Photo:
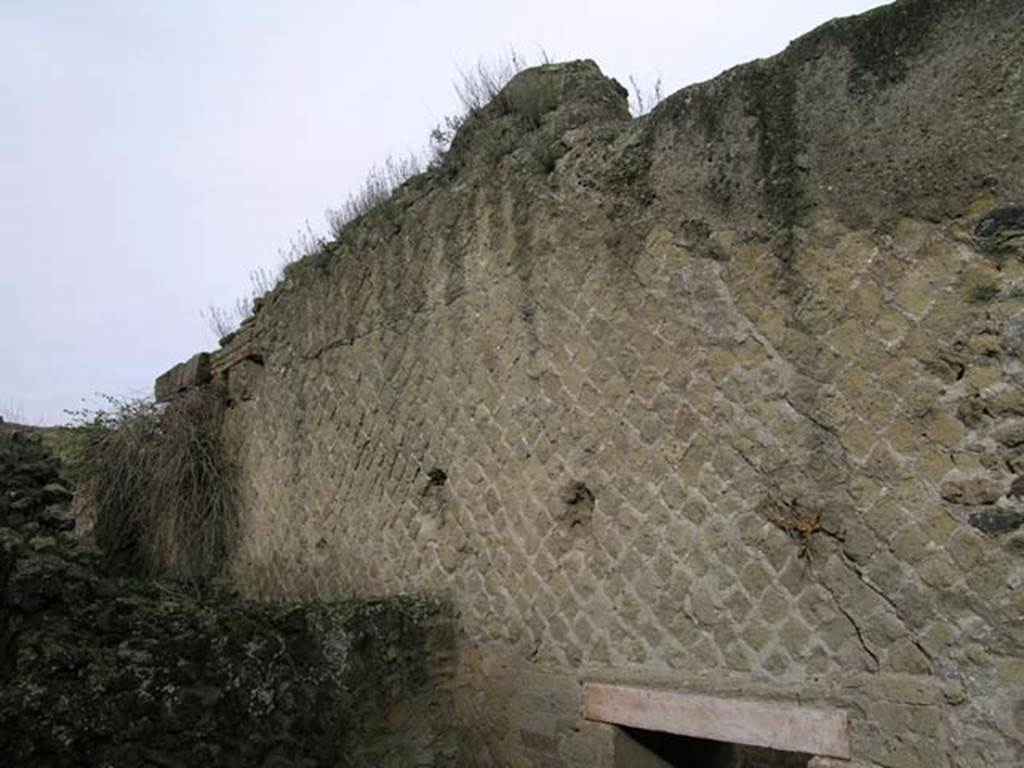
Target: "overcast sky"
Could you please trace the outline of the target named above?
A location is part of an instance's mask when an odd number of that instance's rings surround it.
[[[882,4],[876,0],[569,1],[545,0],[324,1],[306,0],[93,0],[0,0],[0,415],[13,412],[34,423],[56,423],[97,394],[146,395],[156,374],[216,342],[198,310],[213,304],[228,306],[247,292],[251,270],[278,265],[278,251],[305,221],[323,231],[325,207],[337,206],[383,156],[421,149],[432,126],[459,107],[451,85],[458,71],[514,47],[529,56],[542,47],[552,59],[594,58],[606,73],[626,84],[631,74],[650,86],[661,75],[665,95],[739,63],[778,52],[788,41],[827,20]]]

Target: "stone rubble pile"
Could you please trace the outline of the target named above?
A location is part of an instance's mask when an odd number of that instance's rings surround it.
[[[0,526],[20,530],[29,535],[44,532],[68,532],[74,530],[74,517],[70,509],[72,494],[61,472],[60,461],[47,450],[39,439],[24,432],[11,430],[5,425],[5,431],[0,437]]]

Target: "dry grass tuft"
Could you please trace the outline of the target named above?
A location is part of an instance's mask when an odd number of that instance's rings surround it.
[[[662,81],[660,75],[652,87],[648,88],[641,84],[636,77],[630,75],[629,80],[631,86],[629,96],[629,108],[634,117],[638,117],[648,113],[663,100]]]
[[[405,157],[388,156],[382,166],[374,166],[368,174],[361,187],[344,201],[340,208],[327,210],[326,215],[331,235],[336,239],[341,239],[348,224],[365,215],[390,198],[391,194],[408,179],[422,171],[422,163],[417,155],[411,154]]]
[[[218,575],[226,562],[237,533],[238,518],[236,473],[223,448],[221,430],[225,405],[223,393],[213,386],[189,391],[167,405],[158,405],[149,400],[111,401],[112,411],[90,412],[78,427],[79,443],[77,454],[79,489],[94,513],[96,539],[116,571],[166,577],[203,584]]]
[[[328,228],[327,236],[314,232],[308,223],[281,253],[284,264],[280,271],[259,270],[250,274],[252,289],[250,294],[236,301],[235,306],[227,309],[211,304],[199,314],[219,342],[226,343],[235,331],[258,311],[260,300],[286,275],[291,264],[329,254],[327,237],[340,240],[351,223],[367,215],[391,198],[392,194],[407,181],[427,169],[436,169],[443,165],[456,134],[466,121],[500,96],[499,105],[505,112],[521,116],[533,127],[539,126],[543,116],[557,102],[557,89],[551,80],[541,78],[506,92],[507,83],[531,64],[524,55],[511,48],[505,54],[491,61],[481,61],[473,67],[460,69],[453,85],[462,109],[461,113],[444,117],[431,132],[426,152],[386,157],[383,163],[372,167],[360,186],[336,208],[328,208],[325,212]],[[540,48],[537,63],[550,64],[551,60],[544,50]]]

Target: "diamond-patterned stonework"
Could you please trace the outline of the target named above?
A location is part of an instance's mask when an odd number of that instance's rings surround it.
[[[279,598],[449,590],[457,597],[468,643],[508,646],[535,663],[570,669],[725,670],[786,682],[869,673],[938,675],[976,639],[1010,650],[1021,640],[1011,629],[1021,566],[998,543],[967,524],[968,507],[943,500],[941,483],[981,475],[1007,490],[1013,478],[991,435],[997,416],[968,427],[957,414],[965,401],[1001,402],[1017,390],[1018,364],[999,354],[970,352],[970,345],[1024,309],[1013,286],[1024,287],[1024,274],[1015,263],[999,274],[1005,297],[981,304],[958,300],[964,274],[984,258],[956,239],[959,225],[901,224],[916,235],[913,248],[821,218],[806,234],[784,276],[771,250],[756,244],[740,246],[716,263],[697,260],[660,228],[647,239],[630,279],[600,258],[583,270],[584,247],[557,247],[559,258],[535,264],[528,300],[519,277],[503,275],[501,252],[466,273],[466,291],[455,302],[430,302],[392,321],[368,319],[352,341],[315,354],[335,340],[312,335],[302,346],[270,348],[258,397],[235,408],[247,490],[247,532],[236,565],[236,578],[252,595]],[[354,321],[344,307],[297,292],[280,300],[299,328],[334,311],[342,328]],[[566,491],[579,482],[593,495],[593,509],[578,517]],[[927,263],[931,280],[896,289]],[[830,274],[833,257],[844,266],[842,281]],[[903,307],[911,291],[917,318]]]
[[[1020,127],[1007,116],[1024,112],[1024,92],[1013,64],[1024,58],[1020,5],[998,1],[1000,21],[947,8],[941,28],[954,45],[932,47],[926,64],[873,74],[825,31],[800,40],[782,58],[750,65],[672,97],[649,118],[633,122],[610,106],[608,85],[584,63],[566,71],[595,88],[587,121],[562,105],[531,129],[503,114],[477,125],[446,167],[407,185],[318,259],[297,264],[235,341],[211,361],[235,395],[228,431],[243,473],[245,531],[232,568],[238,585],[251,596],[280,599],[447,591],[457,603],[464,633],[460,715],[471,736],[465,765],[607,765],[606,732],[579,719],[580,680],[634,681],[727,695],[781,697],[848,708],[856,766],[1001,766],[1023,761],[1024,577],[1020,524],[1024,519],[1024,251],[1012,232],[996,240],[981,223],[1013,220],[993,187],[1023,191]],[[787,99],[802,147],[778,146],[778,98]],[[970,152],[963,150],[965,126],[986,126]],[[883,165],[875,139],[890,136]]]

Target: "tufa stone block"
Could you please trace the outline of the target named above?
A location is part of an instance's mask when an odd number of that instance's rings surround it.
[[[154,390],[155,399],[159,402],[165,402],[190,388],[208,383],[211,379],[210,358],[208,353],[203,352],[195,355],[187,361],[174,366],[156,379]]]

